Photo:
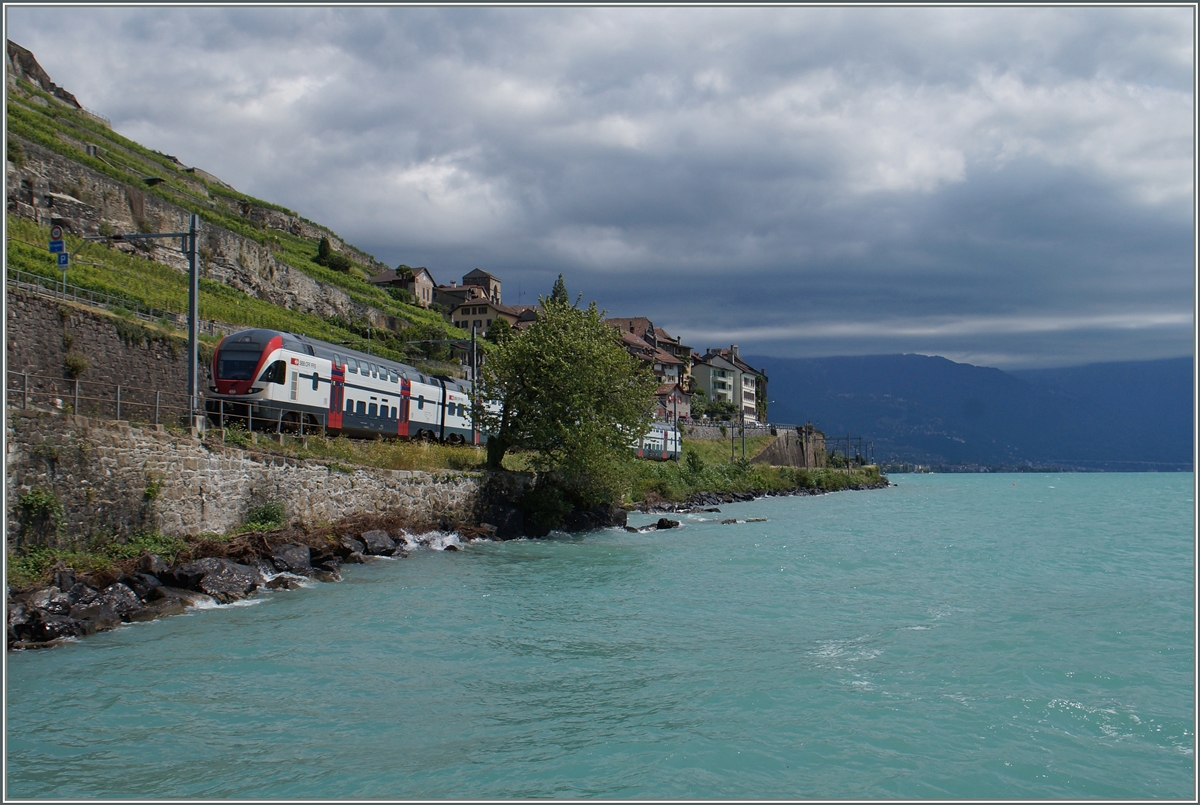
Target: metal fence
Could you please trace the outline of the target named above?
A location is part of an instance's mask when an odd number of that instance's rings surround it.
[[[191,427],[187,394],[103,382],[60,378],[8,370],[7,405],[9,409],[35,410],[77,414],[102,419],[113,419],[139,423]],[[199,414],[202,422],[224,429],[307,436],[323,432],[326,424],[326,414],[301,413],[281,406],[250,404],[219,399],[201,398]]]
[[[148,322],[164,322],[181,329],[187,329],[187,314],[154,308],[127,297],[100,292],[74,285],[66,285],[54,278],[10,268],[7,272],[6,282],[9,287],[46,297],[85,304],[110,310],[127,311],[139,319]],[[227,329],[210,320],[199,320],[199,330],[210,335],[224,334]]]
[[[249,432],[272,432],[278,434],[288,433],[303,436],[324,432],[326,423],[326,413],[304,413],[268,404],[253,404],[220,399],[206,399],[205,405],[209,422],[223,430],[228,428],[243,429]]]
[[[152,424],[168,424],[185,426],[189,424],[188,395],[103,382],[61,378],[7,370],[7,406],[11,409],[34,409],[72,413],[99,418],[107,418]]]

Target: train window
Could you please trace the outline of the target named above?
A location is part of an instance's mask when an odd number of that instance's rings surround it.
[[[319,375],[315,370],[312,379],[312,389],[316,391],[319,387]]]
[[[369,408],[368,415],[375,418],[378,414],[378,407],[376,403],[370,403]]]
[[[361,416],[366,416],[366,402],[361,400],[357,402],[356,413]]]
[[[353,413],[354,409],[354,401],[350,399],[346,399],[346,405],[345,409],[346,413]]]
[[[466,408],[465,404],[459,404],[459,416],[466,418]]]
[[[259,382],[271,382],[281,384],[285,384],[286,368],[286,363],[282,360],[277,360],[270,365],[259,377]]]
[[[358,369],[356,358],[350,357],[347,360],[347,368],[348,372],[353,373],[357,373]]]
[[[391,382],[395,383],[399,383],[400,379],[400,376],[398,372],[392,369],[390,373],[390,378]]]
[[[423,410],[425,400],[424,399],[423,395],[418,397],[418,406],[417,406],[419,410]]]
[[[391,407],[391,418],[393,419],[397,419],[398,417],[398,412],[396,407]]]
[[[341,356],[335,353],[333,356],[334,368],[341,368],[344,364]]]

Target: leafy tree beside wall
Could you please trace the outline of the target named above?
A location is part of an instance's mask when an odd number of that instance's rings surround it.
[[[489,432],[487,466],[499,469],[508,450],[527,451],[539,478],[533,494],[535,519],[540,515],[547,524],[555,524],[573,507],[586,508],[618,500],[629,477],[626,470],[632,458],[631,444],[649,426],[657,380],[622,348],[618,331],[606,325],[594,302],[584,309],[552,296],[541,299],[542,315],[527,329],[510,333],[491,354],[481,373],[481,398],[494,402],[478,414],[483,428]]]

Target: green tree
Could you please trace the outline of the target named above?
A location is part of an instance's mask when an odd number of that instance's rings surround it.
[[[352,266],[352,262],[344,256],[333,251],[328,237],[322,236],[318,245],[317,255],[313,262],[343,273],[348,273]]]
[[[569,302],[569,296],[564,281],[563,274],[560,273],[554,284],[551,292],[550,299],[564,303]]]
[[[690,408],[692,418],[697,419],[704,415],[707,410],[707,395],[704,388],[696,387],[692,393]]]
[[[490,342],[499,345],[505,342],[513,334],[513,329],[509,322],[502,317],[497,317],[488,328],[484,338]]]
[[[387,293],[395,300],[405,304],[415,304],[415,300],[411,292],[407,289],[399,287],[390,286],[386,288]]]
[[[548,500],[542,502],[560,515],[572,505],[587,507],[616,500],[628,476],[623,470],[632,456],[631,444],[649,425],[657,380],[622,348],[618,331],[604,324],[602,314],[594,303],[583,309],[552,297],[541,299],[543,312],[527,330],[514,332],[490,356],[482,370],[480,392],[488,404],[479,417],[488,434],[488,466],[500,469],[505,453],[511,449],[529,451],[533,468],[540,473],[537,493]]]

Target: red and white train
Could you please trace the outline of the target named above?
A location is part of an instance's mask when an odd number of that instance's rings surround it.
[[[235,419],[256,427],[276,427],[289,430],[325,428],[329,434],[363,438],[386,436],[420,438],[460,444],[484,444],[487,438],[473,425],[469,382],[426,375],[412,366],[310,338],[274,330],[252,329],[225,336],[215,351],[206,410],[213,421]]]
[[[303,336],[267,329],[250,329],[224,337],[215,351],[206,409],[215,425],[236,421],[250,428],[271,428],[290,431],[326,429],[326,433],[360,438],[399,437],[434,440],[444,443],[482,445],[487,436],[474,425],[471,406],[471,385],[468,381],[425,375],[412,366]],[[639,457],[659,459],[678,458],[681,452],[679,431],[671,424],[653,423],[649,431],[631,445]]]

